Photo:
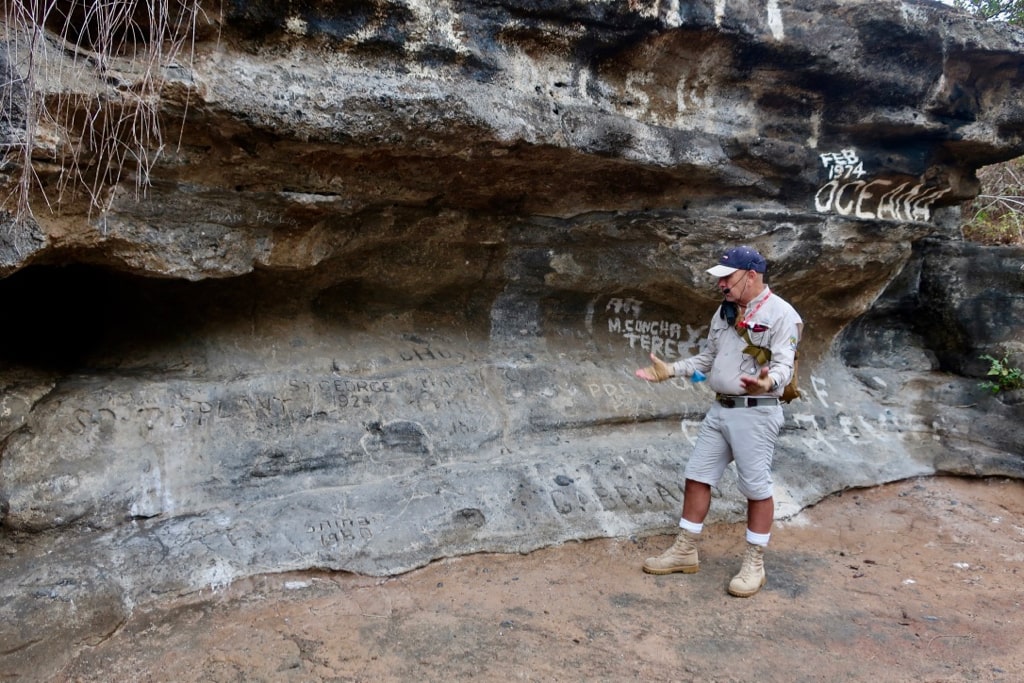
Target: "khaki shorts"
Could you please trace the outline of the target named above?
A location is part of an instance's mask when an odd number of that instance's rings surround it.
[[[750,500],[763,500],[773,496],[772,462],[777,438],[784,422],[784,416],[781,406],[736,407],[728,408],[714,402],[701,424],[692,454],[685,468],[685,478],[716,487],[728,463],[735,461],[739,491]]]

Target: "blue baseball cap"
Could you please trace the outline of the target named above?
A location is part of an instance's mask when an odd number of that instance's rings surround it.
[[[732,248],[725,252],[719,260],[719,264],[707,270],[708,273],[717,278],[726,277],[739,270],[751,270],[761,273],[766,272],[767,266],[766,260],[759,252],[747,246],[741,246]]]

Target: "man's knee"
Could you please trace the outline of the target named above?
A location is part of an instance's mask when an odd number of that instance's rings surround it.
[[[773,499],[773,484],[771,481],[752,484],[739,480],[737,485],[741,493],[745,496],[749,503],[756,503],[762,501]]]

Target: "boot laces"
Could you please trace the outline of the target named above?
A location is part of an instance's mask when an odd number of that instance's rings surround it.
[[[758,546],[750,545],[747,549],[741,566],[740,575],[745,578],[751,578],[757,576],[760,572],[763,562],[761,553]]]

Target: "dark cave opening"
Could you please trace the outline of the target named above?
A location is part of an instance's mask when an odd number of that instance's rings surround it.
[[[0,301],[4,302],[5,334],[0,335],[0,365],[24,366],[41,370],[67,373],[105,364],[141,345],[165,342],[187,334],[193,325],[183,312],[202,284],[138,277],[97,266],[76,264],[30,266],[0,281]]]
[[[193,358],[203,353],[201,347],[222,333],[260,345],[280,334],[315,336],[330,328],[334,340],[346,331],[367,329],[389,319],[391,313],[417,311],[414,324],[466,328],[468,315],[478,332],[486,330],[491,291],[483,287],[411,293],[408,287],[394,289],[379,281],[357,278],[336,283],[309,273],[281,273],[258,271],[230,278],[189,281],[178,279],[143,277],[92,264],[32,265],[0,281],[6,334],[0,335],[0,367],[21,367],[61,373],[114,371],[146,365],[145,357],[169,359]],[[319,333],[308,329],[309,324],[322,326]]]

